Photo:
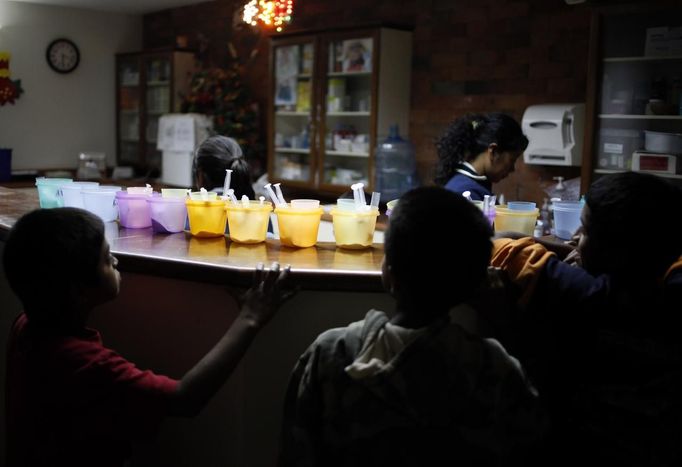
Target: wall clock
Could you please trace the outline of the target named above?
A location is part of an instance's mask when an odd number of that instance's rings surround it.
[[[63,38],[59,38],[51,42],[48,46],[46,52],[46,58],[49,65],[53,70],[59,73],[69,73],[76,69],[80,60],[80,53],[78,48],[75,43],[70,40]]]

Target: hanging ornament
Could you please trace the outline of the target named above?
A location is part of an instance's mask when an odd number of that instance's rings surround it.
[[[274,28],[277,32],[281,32],[284,26],[291,21],[294,0],[252,0],[243,6],[243,21],[253,26],[261,26],[267,28]]]
[[[8,52],[0,52],[0,105],[4,105],[8,103],[14,104],[15,99],[18,99],[23,92],[21,88],[21,81],[17,80],[11,81],[10,76],[9,63],[11,56]]]

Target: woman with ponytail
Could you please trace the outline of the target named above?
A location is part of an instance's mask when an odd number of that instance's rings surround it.
[[[514,171],[515,162],[527,147],[528,141],[517,122],[510,116],[500,113],[468,114],[452,122],[444,134],[437,142],[438,163],[435,182],[449,190],[459,193],[469,191],[473,200],[483,200],[484,195],[492,195],[492,184],[500,181]]]

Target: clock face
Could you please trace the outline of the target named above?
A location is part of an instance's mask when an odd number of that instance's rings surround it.
[[[52,41],[49,45],[46,52],[46,56],[49,66],[55,71],[59,73],[68,73],[74,70],[78,66],[80,59],[80,54],[78,48],[72,41],[63,38]]]

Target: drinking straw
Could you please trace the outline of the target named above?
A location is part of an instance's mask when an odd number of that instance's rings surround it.
[[[489,207],[490,195],[484,195],[483,204],[483,213],[487,216],[489,213]]]
[[[239,202],[234,194],[234,190],[232,189],[228,189],[227,192],[227,197],[229,198],[232,203],[236,204]]]
[[[352,184],[351,187],[353,194],[356,211],[360,211],[363,205],[360,197],[359,188],[358,184]]]
[[[245,194],[244,194],[241,199],[241,201],[244,207],[247,208],[249,205],[249,197]]]
[[[264,186],[264,187],[274,204],[278,207],[283,207],[282,204],[277,196],[273,190],[271,184],[269,183]]]
[[[230,188],[231,180],[231,176],[232,170],[230,169],[225,169],[226,171],[225,179],[224,180],[223,192],[225,195]]]
[[[276,194],[281,204],[286,205],[286,202],[283,196],[280,186],[281,184],[279,183],[274,184],[274,185],[276,192]]]
[[[371,198],[370,206],[378,209],[380,200],[381,193],[377,192],[373,192]]]
[[[206,189],[202,187],[201,186],[200,191],[201,197],[203,201],[207,201],[208,199],[208,193]]]

